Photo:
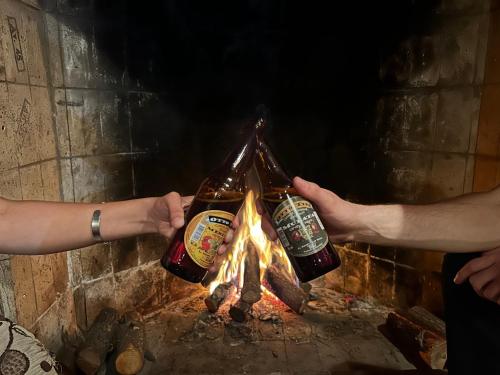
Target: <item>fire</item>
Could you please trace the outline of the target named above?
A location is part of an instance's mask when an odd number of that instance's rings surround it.
[[[256,248],[259,256],[260,272],[261,283],[267,267],[274,263],[281,263],[288,272],[292,279],[296,281],[296,277],[290,262],[283,248],[278,241],[273,242],[268,239],[261,228],[261,217],[258,213],[255,203],[255,193],[251,190],[246,194],[244,205],[242,209],[241,223],[235,234],[231,249],[228,251],[227,255],[220,268],[216,279],[210,284],[209,289],[211,294],[220,283],[231,282],[240,290],[243,285],[243,279],[245,263],[245,258],[247,254],[246,249],[248,241],[252,241]],[[273,296],[264,286],[260,286],[265,294]]]

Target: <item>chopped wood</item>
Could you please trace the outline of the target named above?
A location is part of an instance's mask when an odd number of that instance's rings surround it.
[[[94,375],[104,362],[107,354],[109,352],[113,349],[113,342],[114,336],[118,322],[118,313],[115,309],[109,308],[101,310],[101,311],[86,334],[84,341],[77,351],[76,358],[76,364],[81,371],[86,375]]]
[[[244,277],[243,285],[241,291],[241,295],[240,299],[245,302],[251,305],[257,302],[261,299],[260,271],[259,256],[254,244],[249,240],[246,248],[247,252],[245,260]]]
[[[212,294],[206,297],[204,301],[210,313],[216,313],[220,306],[226,299],[230,294],[231,290],[233,287],[232,283],[224,283],[217,286]]]
[[[236,304],[231,306],[229,312],[229,313],[233,320],[237,321],[238,322],[244,322],[248,320],[250,316],[251,304],[249,304],[241,300],[239,300]]]
[[[410,316],[413,321],[417,322],[423,326],[435,332],[443,338],[446,338],[446,333],[445,322],[424,308],[420,306],[415,306],[406,311],[409,316]]]
[[[294,311],[299,314],[303,313],[308,300],[308,294],[298,286],[291,282],[289,277],[284,274],[282,270],[273,264],[267,268],[265,275],[265,279],[273,294],[277,297]]]
[[[304,290],[304,292],[308,294],[310,293],[312,289],[312,285],[310,283],[306,282],[305,283],[301,282],[300,283],[299,285],[302,290]]]
[[[246,249],[247,249],[247,254],[245,260],[243,283],[240,295],[240,300],[235,304],[230,307],[229,314],[236,322],[243,322],[249,319],[252,305],[260,300],[262,292],[260,281],[260,269],[259,258],[257,250],[252,242],[248,241]]]
[[[285,277],[290,283],[295,284],[299,281],[294,277],[293,273],[290,273],[287,266],[286,265],[281,259],[277,259],[277,257],[273,256],[272,265],[278,269],[283,277]],[[307,284],[311,285],[308,283],[299,283],[302,284]]]
[[[144,366],[145,331],[144,324],[133,315],[129,314],[124,317],[124,321],[119,326],[116,339],[115,368],[117,373],[123,375],[136,375]]]
[[[443,369],[447,358],[445,327],[444,322],[423,308],[418,306],[408,310],[399,310],[389,313],[386,324],[387,329],[391,335],[397,340],[398,344],[402,346],[401,351],[413,351],[417,352],[419,357],[432,369]]]

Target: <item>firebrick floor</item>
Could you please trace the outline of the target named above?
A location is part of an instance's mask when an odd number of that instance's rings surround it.
[[[267,297],[254,306],[253,317],[244,323],[233,322],[228,314],[229,302],[222,306],[218,313],[212,314],[207,312],[203,301],[205,294],[197,294],[171,304],[149,315],[146,321],[147,346],[156,359],[147,363],[141,374],[206,374],[215,375],[258,374],[279,375],[298,374],[317,375],[340,374],[417,374],[414,368],[403,356],[378,330],[378,326],[384,322],[388,312],[386,308],[349,297],[325,288],[314,288],[317,300],[309,302],[308,310],[302,315],[297,315],[282,304]]]

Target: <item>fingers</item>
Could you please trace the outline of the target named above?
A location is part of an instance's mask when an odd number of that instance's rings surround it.
[[[224,242],[217,250],[217,254],[219,255],[223,255],[227,250],[233,239],[234,235],[234,230],[230,229],[226,234],[225,239],[224,237]]]
[[[324,206],[331,204],[331,193],[327,190],[323,189],[315,183],[307,181],[299,177],[295,177],[293,180],[293,184],[297,191],[301,196],[315,204],[319,210],[326,207]]]
[[[261,227],[264,232],[271,241],[275,241],[277,238],[277,234],[272,225],[272,220],[270,216],[265,209],[260,199],[257,199],[255,203],[256,203],[257,212],[261,215]]]
[[[216,256],[213,263],[210,265],[208,269],[209,273],[214,273],[218,272],[218,271],[221,266],[224,259],[224,257],[222,256]]]
[[[228,245],[226,244],[222,244],[217,250],[217,255],[223,255],[227,250],[228,249]]]
[[[497,304],[500,304],[500,263],[497,261],[499,257],[500,253],[497,249],[483,253],[481,257],[469,261],[456,275],[454,281],[457,284],[461,284],[468,279],[475,292],[480,296]]]
[[[262,203],[260,198],[258,199],[256,199],[255,204],[256,204],[256,208],[259,215],[261,215],[261,216],[265,214],[265,210]]]
[[[231,225],[233,229],[237,229],[240,225],[240,219],[238,214],[233,220]]]
[[[329,238],[332,243],[337,244],[342,244],[347,242],[351,242],[355,240],[353,234],[347,234],[349,235],[343,234],[338,234],[336,235],[329,235]]]
[[[194,199],[194,196],[184,196],[180,199],[182,199],[182,206],[185,211],[192,203]]]
[[[277,234],[273,227],[271,223],[271,219],[269,215],[265,214],[266,215],[262,216],[261,227],[265,234],[268,236],[269,240],[274,241],[278,238]]]
[[[500,304],[500,283],[498,282],[492,282],[484,288],[483,293],[483,297],[495,303]]]
[[[184,224],[184,216],[183,201],[180,195],[176,192],[171,192],[163,197],[165,203],[168,208],[170,222],[172,226],[176,229],[181,228]]]
[[[493,257],[487,256],[481,256],[470,261],[463,267],[457,273],[453,281],[457,284],[461,284],[475,273],[476,273],[489,267],[495,263]]]
[[[484,293],[485,289],[489,284],[495,280],[498,271],[494,267],[490,267],[473,274],[469,279],[470,284],[478,295],[482,297],[485,297]]]

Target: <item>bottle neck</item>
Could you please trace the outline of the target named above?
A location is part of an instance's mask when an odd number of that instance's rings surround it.
[[[258,159],[257,163],[257,167],[260,171],[259,174],[263,185],[269,185],[269,187],[280,188],[290,188],[293,184],[291,179],[281,166],[276,158],[272,153],[268,145],[261,140],[260,139],[258,147],[257,154]]]
[[[221,166],[216,169],[211,173],[210,178],[215,184],[220,186],[220,189],[227,190],[240,190],[245,183],[245,176],[247,172],[252,165],[255,156],[256,142],[256,133],[255,129],[251,129],[245,133],[245,134],[238,144],[229,154],[225,159]]]
[[[223,164],[222,168],[227,171],[231,171],[237,174],[244,173],[249,169],[253,160],[255,144],[254,142],[246,142],[237,149],[232,152],[225,160]]]

